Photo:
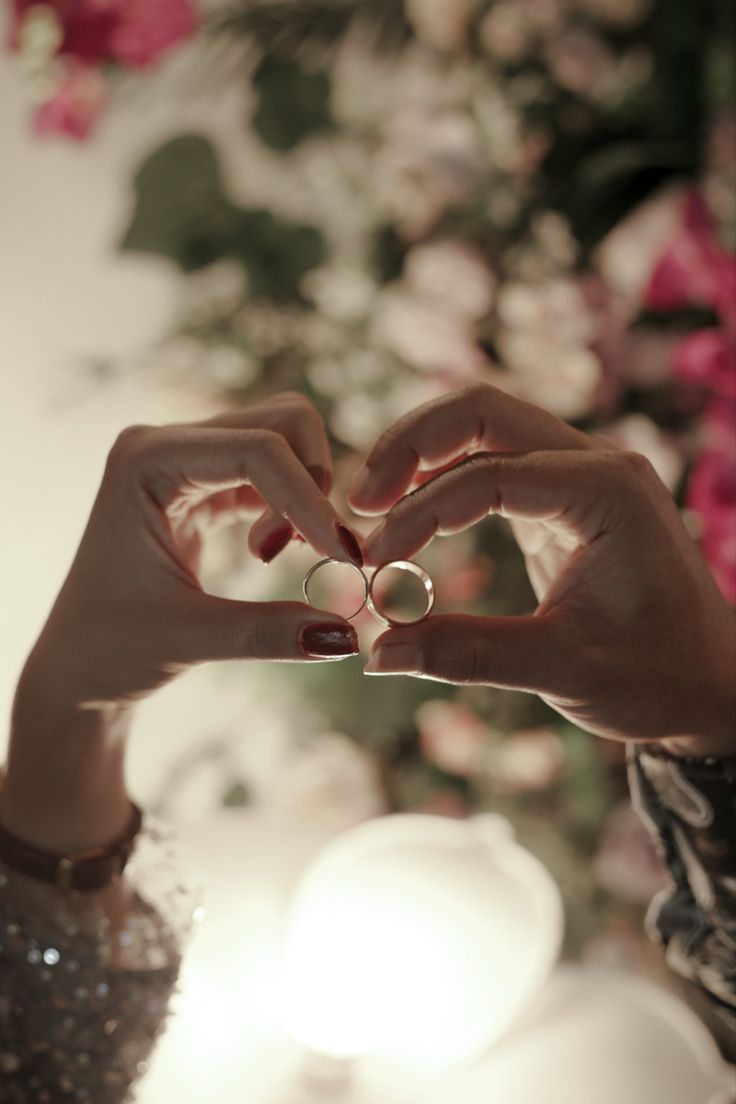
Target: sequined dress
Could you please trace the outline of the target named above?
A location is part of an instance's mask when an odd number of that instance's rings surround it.
[[[67,894],[12,872],[0,863],[0,1104],[121,1104],[146,1070],[147,1061],[166,1022],[168,1004],[176,985],[183,947],[195,899],[179,881],[179,867],[163,828],[148,818],[123,880],[100,894]],[[655,835],[672,874],[672,887],[654,902],[649,916],[650,934],[664,945],[671,966],[698,986],[728,1038],[736,1038],[736,837],[735,828],[736,760],[674,761],[644,748],[631,755],[630,774],[633,801]]]
[[[155,821],[147,820],[123,880],[100,893],[66,893],[18,874],[0,863],[0,1104],[116,1104],[125,1100],[136,1081],[146,1072],[148,1058],[166,1022],[167,1007],[176,983],[193,900],[184,885],[180,885],[168,834]]]

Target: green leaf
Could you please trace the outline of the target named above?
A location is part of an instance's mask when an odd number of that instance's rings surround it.
[[[310,135],[330,129],[333,124],[329,103],[331,89],[330,78],[325,71],[307,71],[296,62],[282,60],[266,54],[255,72],[253,83],[259,98],[252,119],[254,130],[266,144],[279,151],[291,150]]]
[[[134,178],[136,205],[132,221],[121,243],[122,250],[156,254],[170,258],[185,271],[191,271],[209,264],[227,252],[227,244],[234,227],[237,211],[226,197],[216,153],[208,140],[196,135],[184,135],[171,140],[148,157]]]
[[[301,280],[307,272],[323,263],[327,255],[326,243],[320,231],[313,227],[277,219],[270,211],[263,209],[240,210],[228,249],[229,255],[240,261],[249,273],[251,292],[254,296],[266,296],[278,302],[298,298]]]
[[[314,227],[279,219],[268,210],[240,208],[227,198],[216,152],[210,142],[198,135],[185,135],[172,140],[149,156],[134,178],[136,205],[131,223],[121,243],[121,249],[154,254],[169,258],[184,271],[192,271],[225,257],[239,261],[248,273],[252,294],[282,301],[298,299],[300,282],[307,271],[323,262],[327,253],[325,241],[319,230]]]
[[[572,143],[562,144],[548,160],[545,169],[548,202],[566,215],[585,255],[594,248],[611,229],[632,209],[667,179],[688,173],[691,169],[686,148],[676,143],[636,137],[627,138],[610,134],[575,151]],[[568,162],[566,175],[564,171],[566,158]]]
[[[225,791],[222,796],[222,806],[228,808],[234,808],[247,806],[252,804],[252,799],[247,787],[242,781],[233,781]]]

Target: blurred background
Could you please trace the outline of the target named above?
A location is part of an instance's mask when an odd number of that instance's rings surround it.
[[[417,404],[482,378],[540,404],[576,425],[648,456],[675,497],[725,596],[736,602],[736,266],[734,8],[717,0],[307,0],[106,5],[126,13],[111,39],[103,4],[41,5],[13,0],[2,5],[4,53],[0,61],[0,476],[3,499],[0,697],[7,718],[15,680],[75,550],[110,443],[126,423],[189,420],[287,388],[306,392],[324,415],[333,445],[338,503],[361,456],[385,426]],[[147,807],[196,826],[229,811],[280,810],[293,819],[327,818],[331,832],[384,811],[423,810],[458,818],[483,810],[502,813],[552,872],[566,901],[566,955],[578,961],[617,964],[673,985],[643,933],[643,909],[664,881],[659,863],[629,807],[621,748],[590,738],[531,697],[406,679],[368,681],[353,660],[304,668],[228,665],[194,671],[144,706],[128,764],[132,791]],[[506,524],[494,520],[466,534],[439,541],[420,558],[435,579],[439,609],[520,614],[535,607],[522,562]],[[249,559],[242,529],[219,534],[208,549],[203,582],[213,592],[240,598],[297,598],[313,554],[294,546],[268,568]],[[357,624],[366,648],[378,628],[366,614]],[[349,600],[337,580],[329,597],[333,609]]]

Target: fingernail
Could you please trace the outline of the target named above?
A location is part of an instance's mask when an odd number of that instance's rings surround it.
[[[342,626],[329,623],[309,625],[302,631],[300,638],[300,645],[305,655],[316,657],[331,658],[344,657],[357,654],[360,650],[356,631],[351,626]]]
[[[338,535],[343,546],[349,557],[357,566],[362,567],[364,563],[363,556],[357,539],[353,533],[345,526],[338,523],[336,527]]]
[[[360,499],[368,489],[370,484],[371,476],[369,469],[364,466],[358,470],[353,479],[350,489],[350,499]]]
[[[294,535],[294,529],[290,526],[286,526],[277,530],[269,535],[258,550],[258,555],[264,563],[270,563],[287,545]]]
[[[370,656],[363,672],[372,675],[405,674],[421,674],[423,661],[421,649],[413,643],[387,643],[378,647]]]

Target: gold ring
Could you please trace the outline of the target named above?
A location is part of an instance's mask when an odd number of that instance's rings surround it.
[[[370,610],[386,625],[390,627],[418,624],[429,615],[435,605],[435,589],[432,579],[424,569],[412,561],[404,560],[394,560],[381,565],[374,573],[368,586],[367,603]],[[426,609],[420,617],[406,621],[398,620],[390,617],[382,611],[375,599],[374,592],[376,581],[381,572],[392,568],[409,572],[417,577],[423,584],[426,595]]]
[[[333,564],[351,569],[361,577],[364,594],[362,602],[354,612],[344,619],[352,621],[365,607],[369,598],[369,583],[361,568],[349,561],[327,557],[314,564],[307,573],[303,582],[303,591],[305,600],[311,607],[316,608],[310,597],[310,585],[313,578],[318,571],[327,566]]]

